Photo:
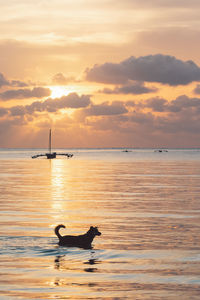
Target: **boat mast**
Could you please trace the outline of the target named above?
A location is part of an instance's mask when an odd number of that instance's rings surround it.
[[[49,137],[49,152],[51,155],[51,130],[50,128]]]
[[[54,153],[50,152],[52,151],[51,146],[51,128],[49,131],[49,153],[42,154],[38,154],[31,157],[33,158],[37,158],[41,156],[46,156],[48,160],[49,159],[53,159],[56,158],[57,154],[56,152],[52,152]],[[70,158],[74,155],[73,154],[67,153],[57,153],[59,154],[57,155],[68,156],[66,157]]]

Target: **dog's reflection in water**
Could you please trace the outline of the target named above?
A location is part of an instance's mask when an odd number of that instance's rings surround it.
[[[61,256],[56,256],[55,261],[54,259],[55,269],[59,270],[62,269],[66,269],[61,266],[63,265],[64,267],[64,259],[65,255],[59,255]]]
[[[86,263],[85,261],[84,264],[95,265],[99,263],[100,262],[96,259],[92,258],[93,259],[89,259]],[[97,272],[98,269],[94,267],[87,267],[89,268],[84,268],[84,271],[87,272]]]
[[[66,261],[66,255],[64,255],[56,256],[55,260],[54,261],[54,266],[56,270],[63,271],[72,272],[76,271],[81,273],[82,271],[92,273],[98,272],[98,268],[97,268],[93,265],[96,265],[100,263],[100,261],[95,258],[93,258],[94,251],[92,251],[91,254],[91,258],[87,261],[83,262],[84,265],[88,265],[88,267],[82,269],[80,262],[77,266],[77,267],[73,264],[71,265],[67,259]],[[65,278],[57,277],[54,282],[54,285],[57,286],[65,286],[69,284],[68,280]],[[63,272],[59,273],[62,274],[62,273]]]
[[[56,257],[54,261],[55,266],[54,264],[55,269],[60,270],[74,270],[74,264],[72,269],[72,266],[71,268],[69,262],[65,259],[66,255],[65,255],[56,256]],[[97,259],[92,257],[93,258],[91,258],[87,261],[83,262],[84,265],[90,265],[91,267],[87,266],[89,267],[82,269],[86,272],[97,272],[97,268],[92,266],[99,264],[101,262]],[[91,256],[93,256],[94,251],[92,251],[91,254]],[[79,265],[80,267],[80,264]]]

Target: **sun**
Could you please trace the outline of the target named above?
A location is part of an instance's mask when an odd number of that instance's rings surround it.
[[[67,95],[71,92],[72,92],[70,88],[69,87],[57,86],[51,86],[49,87],[51,91],[51,98],[55,99],[56,98],[62,98],[60,97],[65,96]]]

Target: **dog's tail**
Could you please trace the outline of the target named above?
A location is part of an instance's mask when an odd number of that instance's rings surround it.
[[[54,232],[55,230],[55,233],[60,240],[62,237],[59,232],[60,228],[65,228],[65,226],[61,224],[61,225],[56,226]]]

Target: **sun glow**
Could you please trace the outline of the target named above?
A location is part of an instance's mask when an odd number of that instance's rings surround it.
[[[74,91],[70,89],[72,88],[60,86],[51,86],[49,87],[51,91],[51,98],[56,99],[54,98],[59,98],[63,96],[65,96]]]

